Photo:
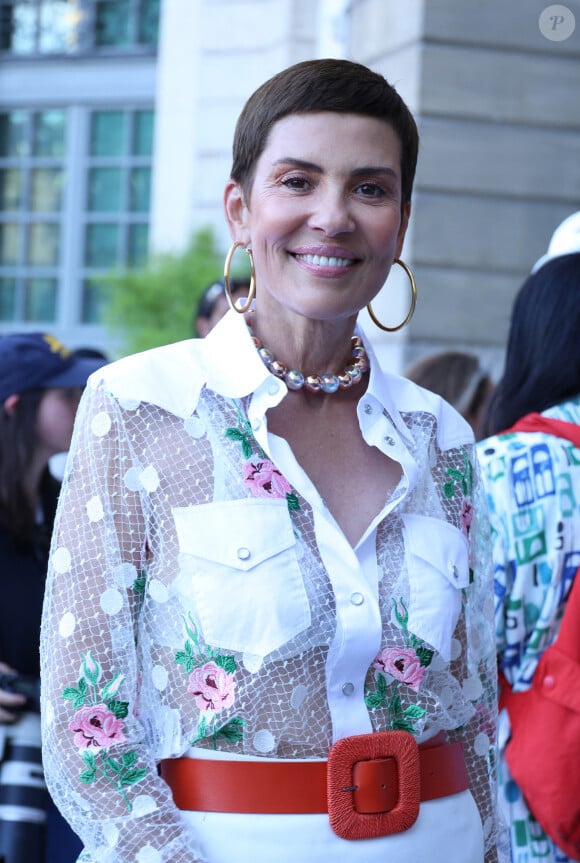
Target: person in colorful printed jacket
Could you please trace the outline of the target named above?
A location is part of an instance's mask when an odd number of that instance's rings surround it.
[[[81,404],[55,527],[43,627],[43,726],[46,773],[52,794],[85,843],[84,861],[107,863],[347,863],[418,863],[505,863],[496,799],[496,666],[489,531],[471,428],[442,399],[382,370],[356,317],[365,306],[379,324],[371,304],[400,256],[409,218],[418,143],[416,124],[400,97],[382,76],[348,60],[301,62],[272,77],[248,99],[236,127],[231,177],[225,188],[225,212],[234,244],[226,258],[225,282],[236,248],[247,249],[253,268],[249,293],[206,336],[123,359],[93,377]]]
[[[489,505],[492,526],[495,578],[497,643],[500,669],[515,693],[529,689],[542,652],[557,638],[560,620],[580,559],[580,451],[570,441],[542,431],[506,433],[516,421],[533,412],[549,418],[580,425],[580,231],[576,231],[576,242],[560,243],[559,250],[577,249],[577,253],[546,255],[520,289],[513,307],[504,373],[492,397],[485,420],[488,437],[479,443],[478,448]],[[511,736],[508,711],[503,708],[499,718],[500,773],[500,801],[511,830],[512,863],[566,863],[569,859],[542,830],[510,773],[504,752]],[[574,223],[580,228],[580,212]],[[578,789],[570,788],[570,794],[578,794]]]

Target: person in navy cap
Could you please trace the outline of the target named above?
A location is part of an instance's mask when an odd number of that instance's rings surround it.
[[[51,802],[43,780],[41,761],[40,719],[38,709],[40,667],[38,645],[49,543],[60,483],[48,470],[50,457],[69,448],[77,405],[89,375],[105,363],[104,359],[79,356],[48,333],[15,333],[0,337],[0,744],[0,860],[15,863],[67,863],[77,858],[79,843]]]

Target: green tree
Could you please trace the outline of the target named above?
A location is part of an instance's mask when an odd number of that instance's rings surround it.
[[[143,268],[111,273],[103,278],[103,283],[108,296],[104,321],[112,333],[116,344],[122,343],[123,353],[133,353],[195,336],[194,319],[197,302],[202,292],[211,282],[220,277],[223,269],[223,253],[217,249],[212,228],[204,228],[195,233],[187,250],[181,254],[168,253],[152,256]]]

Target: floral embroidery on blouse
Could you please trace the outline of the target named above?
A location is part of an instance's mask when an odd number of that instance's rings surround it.
[[[239,405],[237,405],[238,417],[238,427],[228,427],[225,432],[225,436],[241,444],[243,456],[246,460],[242,467],[243,471],[243,482],[255,497],[285,498],[290,513],[300,509],[300,504],[288,481],[280,471],[266,455],[256,441],[249,421],[244,418]]]
[[[462,447],[461,452],[463,459],[463,470],[456,468],[447,468],[446,475],[450,478],[444,483],[443,490],[444,496],[448,499],[455,498],[456,486],[459,485],[462,496],[460,517],[460,526],[463,533],[468,540],[474,512],[472,500],[473,488],[473,467],[465,451]],[[469,575],[471,584],[473,582],[474,574],[470,559]]]
[[[64,689],[62,695],[65,700],[71,701],[76,711],[67,728],[74,734],[73,740],[86,767],[78,777],[83,784],[91,784],[101,776],[118,791],[130,812],[133,808],[125,792],[125,788],[136,784],[146,776],[148,770],[136,768],[137,755],[135,751],[124,752],[120,758],[114,758],[107,753],[108,748],[126,740],[123,720],[128,714],[128,703],[118,700],[117,696],[125,675],[119,672],[99,689],[99,684],[102,674],[100,666],[89,651],[83,658],[79,680],[76,687],[70,686]]]
[[[185,642],[184,649],[177,652],[175,656],[176,663],[183,666],[188,675],[187,692],[194,698],[200,714],[195,737],[189,742],[193,745],[206,738],[213,737],[213,747],[217,749],[217,740],[220,736],[232,742],[242,741],[244,720],[238,717],[234,717],[220,727],[217,715],[222,711],[230,708],[234,705],[236,684],[235,680],[236,662],[233,656],[223,654],[218,650],[208,647],[202,648],[200,644],[197,629],[190,615],[184,619],[184,626],[188,637]]]
[[[424,642],[408,631],[408,610],[402,598],[398,601],[393,600],[394,617],[401,629],[405,643],[404,647],[387,647],[380,651],[373,662],[375,686],[374,691],[367,687],[365,697],[365,703],[369,709],[376,709],[383,706],[387,707],[389,728],[397,730],[404,730],[413,733],[419,733],[413,722],[423,717],[426,713],[425,709],[413,703],[403,709],[398,687],[400,683],[404,684],[415,692],[419,692],[425,671],[432,661],[434,651],[425,646]],[[389,684],[391,689],[390,696],[388,692]]]

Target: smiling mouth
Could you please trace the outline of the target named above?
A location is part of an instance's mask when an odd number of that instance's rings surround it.
[[[353,259],[340,257],[311,254],[296,254],[292,255],[297,259],[311,265],[327,268],[342,268],[354,265],[356,261]]]

